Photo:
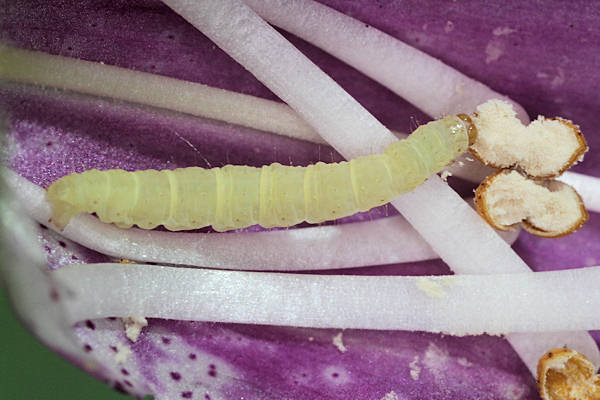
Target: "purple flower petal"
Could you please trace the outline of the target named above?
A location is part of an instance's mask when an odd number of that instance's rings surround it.
[[[332,341],[339,331],[151,320],[136,343],[128,341],[120,320],[103,320],[80,324],[74,329],[83,347],[102,367],[103,374],[117,389],[141,396],[152,391],[160,398],[211,398],[302,399],[325,398],[412,399],[537,398],[534,380],[503,338],[486,336],[461,338],[411,332],[344,331],[344,353]],[[475,2],[429,2],[324,2],[423,50],[518,101],[533,115],[568,117],[580,125],[592,149],[600,145],[600,121],[597,117],[600,88],[597,66],[600,62],[600,4],[585,1],[528,3],[512,1],[500,5]],[[218,166],[228,163],[258,165],[273,162],[301,165],[317,161],[337,161],[342,158],[330,148],[218,123],[108,101],[7,86],[0,92],[0,104],[11,112],[10,165],[22,175],[43,187],[67,173],[92,168],[167,168],[193,165]],[[272,99],[273,95],[252,76],[160,2],[106,2],[87,0],[33,5],[22,0],[4,6],[0,27],[0,40],[19,47],[90,60],[193,81]],[[428,117],[380,86],[316,48],[288,35],[293,42],[389,128],[408,132]],[[548,241],[523,234],[514,248],[536,270],[590,266],[600,263],[600,217],[593,213],[588,224],[578,234]],[[51,269],[70,263],[103,261],[107,258],[62,240],[48,231],[41,231]],[[346,273],[392,274],[443,273],[448,271],[441,261],[414,265],[388,266]],[[600,177],[600,155],[592,152],[574,170]],[[386,215],[381,208],[368,214],[368,218]]]

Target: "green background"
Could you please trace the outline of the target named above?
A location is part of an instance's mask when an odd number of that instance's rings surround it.
[[[25,329],[15,317],[5,293],[0,289],[0,398],[8,400],[21,399],[33,400],[60,399],[109,399],[127,400],[132,398],[118,393],[105,384],[87,375],[43,346]]]

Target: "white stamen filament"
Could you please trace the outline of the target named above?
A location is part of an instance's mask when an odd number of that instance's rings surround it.
[[[596,288],[600,275],[600,267],[535,273],[417,277],[379,276],[333,276],[234,271],[218,271],[135,264],[73,264],[52,272],[53,278],[70,289],[72,296],[64,301],[71,323],[86,319],[138,315],[168,319],[279,325],[300,327],[407,330],[450,333],[456,335],[491,333],[560,331],[600,328],[597,311],[600,307],[600,297]]]
[[[0,43],[0,80],[4,80],[52,87],[97,96],[137,103],[231,123],[278,134],[319,143],[325,143],[317,133],[292,110],[286,104],[178,79],[126,69],[110,65],[14,48]]]

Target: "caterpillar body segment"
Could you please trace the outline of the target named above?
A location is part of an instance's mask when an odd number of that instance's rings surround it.
[[[360,157],[347,162],[326,164],[321,162],[305,167],[291,167],[275,163],[261,168],[228,165],[221,168],[206,169],[195,167],[161,171],[149,170],[130,172],[119,170],[98,171],[91,170],[61,178],[48,187],[47,198],[53,209],[52,222],[62,229],[75,214],[82,213],[96,213],[101,221],[127,228],[136,225],[144,229],[152,229],[161,224],[170,230],[190,230],[210,225],[219,232],[259,224],[264,227],[286,227],[305,221],[316,223],[351,215],[389,202],[399,195],[415,188],[466,150],[473,138],[469,118],[449,116],[419,127],[406,139],[393,143],[381,154]]]

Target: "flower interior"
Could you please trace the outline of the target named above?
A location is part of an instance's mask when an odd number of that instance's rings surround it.
[[[562,116],[578,123],[592,149],[600,144],[593,93],[599,92],[594,47],[598,32],[586,29],[600,13],[597,6],[576,7],[552,1],[544,7],[518,3],[497,8],[433,1],[425,5],[331,2],[324,6],[308,2],[304,11],[280,1],[249,2],[261,18],[240,2],[122,2],[111,4],[87,0],[36,5],[20,2],[7,9],[0,23],[0,102],[8,120],[3,162],[14,173],[7,180],[29,215],[38,221],[33,243],[44,251],[43,274],[39,274],[39,259],[15,261],[11,268],[30,265],[37,273],[11,273],[11,295],[28,325],[46,344],[124,393],[169,398],[222,399],[233,398],[360,398],[391,399],[538,398],[532,370],[546,350],[568,344],[597,364],[599,360],[593,312],[599,303],[592,284],[600,258],[598,156],[592,153],[560,179],[572,181],[590,212],[589,222],[574,235],[548,240],[521,233],[511,248],[461,197],[472,198],[473,182],[489,171],[468,156],[454,163],[448,185],[436,177],[388,205],[318,226],[303,224],[286,230],[255,227],[219,234],[208,228],[190,232],[125,230],[100,224],[95,216],[76,215],[62,232],[53,229],[43,189],[63,176],[96,168],[134,170],[272,164],[303,166],[379,152],[397,137],[393,132],[410,132],[423,123],[450,113],[472,113],[477,105],[491,98],[510,96],[523,123],[528,115]],[[471,311],[481,302],[489,311],[476,319]],[[453,303],[456,319],[443,320],[443,311]],[[271,30],[261,17],[289,32]],[[456,304],[461,289],[471,301]],[[31,286],[45,303],[24,290]],[[384,61],[393,59],[400,72]],[[70,59],[86,60],[76,67]],[[528,302],[528,291],[539,303]],[[136,264],[118,263],[124,257]]]

